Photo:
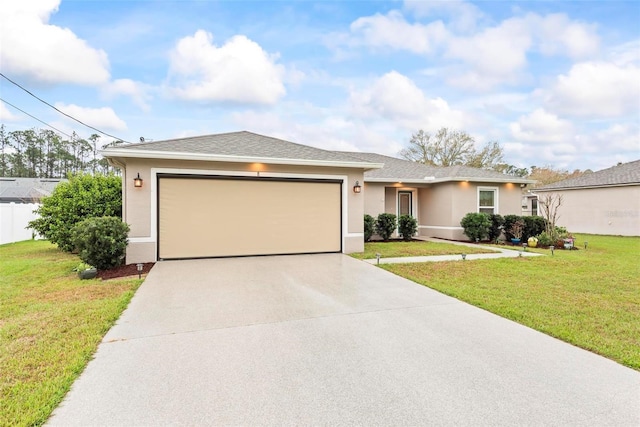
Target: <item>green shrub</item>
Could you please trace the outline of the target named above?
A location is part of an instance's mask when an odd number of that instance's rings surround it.
[[[104,270],[115,267],[121,264],[125,256],[125,252],[128,241],[127,237],[130,227],[119,218],[115,217],[101,217],[99,218],[88,218],[76,224],[72,230],[72,244],[78,249],[81,260],[86,263],[95,267],[100,270]]]
[[[537,216],[523,216],[522,218],[525,224],[523,232],[523,241],[527,241],[529,237],[535,237],[546,230],[546,221],[543,217]]]
[[[502,228],[504,223],[504,219],[501,215],[497,214],[489,214],[490,218],[491,224],[489,231],[488,237],[491,242],[495,242],[500,236],[502,232]]]
[[[395,214],[385,213],[380,213],[377,218],[375,225],[375,231],[383,240],[387,241],[393,233],[396,228],[397,224],[396,218],[397,218]]]
[[[413,235],[417,232],[418,228],[417,220],[413,217],[409,215],[401,215],[398,219],[398,232],[402,237],[404,241],[410,241]]]
[[[40,216],[27,226],[65,251],[70,252],[74,250],[71,231],[75,225],[86,218],[108,216],[120,217],[122,212],[121,178],[113,175],[106,176],[98,175],[80,175],[70,177],[68,182],[62,182],[56,186],[51,196],[42,199],[42,204],[34,211]]]
[[[460,223],[464,230],[464,234],[472,241],[477,241],[484,240],[488,238],[491,225],[491,221],[489,215],[484,213],[468,213],[463,218]]]
[[[542,231],[539,235],[536,236],[538,240],[538,247],[546,247],[550,246],[555,245],[556,240],[546,232]]]
[[[375,219],[371,216],[365,213],[364,218],[364,238],[365,242],[371,241],[370,240],[375,231]]]

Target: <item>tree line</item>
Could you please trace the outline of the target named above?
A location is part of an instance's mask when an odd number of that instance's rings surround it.
[[[115,141],[111,143],[99,146],[100,135],[93,134],[87,139],[80,138],[75,132],[68,138],[64,138],[56,132],[46,129],[32,129],[7,132],[4,125],[0,125],[0,177],[64,178],[71,174],[85,173],[100,174],[119,173],[118,169],[113,167],[97,152],[104,147],[122,143],[122,141]]]
[[[453,130],[446,128],[441,128],[433,135],[421,129],[412,135],[408,145],[398,153],[404,159],[429,165],[443,167],[461,165],[496,171],[501,173],[534,179],[538,183],[533,187],[545,185],[591,172],[590,170],[575,170],[571,172],[549,166],[518,167],[505,162],[503,148],[497,141],[490,141],[479,149],[475,147],[475,139],[465,131]]]

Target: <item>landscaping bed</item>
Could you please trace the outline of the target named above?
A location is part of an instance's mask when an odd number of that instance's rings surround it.
[[[127,264],[129,265],[124,265],[107,270],[98,270],[97,277],[101,279],[106,280],[117,278],[137,276],[139,273],[137,269],[137,264]],[[141,274],[147,274],[156,263],[151,262],[143,263],[143,269]]]

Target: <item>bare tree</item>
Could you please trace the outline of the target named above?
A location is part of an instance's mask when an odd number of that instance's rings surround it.
[[[474,145],[474,140],[470,135],[463,131],[450,130],[446,128],[441,128],[434,136],[421,130],[412,136],[409,142],[409,146],[401,151],[400,154],[405,159],[422,163],[429,165],[444,166],[448,166],[464,164],[466,159],[475,152]]]
[[[548,193],[538,197],[538,204],[543,217],[546,219],[546,231],[549,236],[556,237],[556,223],[560,216],[558,212],[559,207],[563,204],[563,196],[556,193]]]
[[[474,145],[474,138],[464,131],[451,130],[442,127],[434,136],[422,130],[412,135],[408,146],[398,154],[405,159],[435,166],[443,166],[464,165],[486,169],[500,170],[499,166],[503,164],[503,149],[497,141],[491,141],[478,151]]]

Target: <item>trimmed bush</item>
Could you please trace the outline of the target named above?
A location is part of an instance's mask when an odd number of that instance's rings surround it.
[[[365,242],[371,241],[370,240],[375,231],[375,219],[371,216],[365,213],[364,218],[364,238]]]
[[[78,249],[81,260],[86,263],[95,267],[100,270],[105,270],[118,266],[123,262],[128,241],[129,226],[119,218],[115,217],[101,217],[99,218],[88,218],[75,225],[72,231],[72,243]]]
[[[491,224],[488,237],[491,242],[495,242],[500,236],[502,232],[502,227],[504,223],[504,219],[501,215],[497,214],[490,214],[490,218]]]
[[[525,224],[523,232],[523,241],[528,240],[529,237],[536,237],[540,234],[546,230],[546,221],[543,217],[537,216],[523,216],[522,218]]]
[[[75,249],[72,239],[72,228],[78,223],[86,218],[108,216],[121,217],[122,207],[121,178],[116,176],[88,175],[82,174],[70,177],[68,182],[62,182],[56,186],[51,196],[43,198],[41,206],[34,211],[40,216],[29,223],[28,228],[31,228],[64,251],[70,252]]]
[[[397,226],[396,215],[388,213],[382,213],[377,216],[375,226],[375,230],[378,235],[385,241],[389,240],[390,237],[393,233]]]
[[[417,220],[413,217],[409,215],[401,215],[398,219],[398,231],[404,241],[410,241],[413,235],[417,232],[418,228]]]
[[[464,234],[472,241],[480,241],[488,238],[491,225],[491,221],[489,215],[484,213],[467,213],[460,223],[464,230]]]

